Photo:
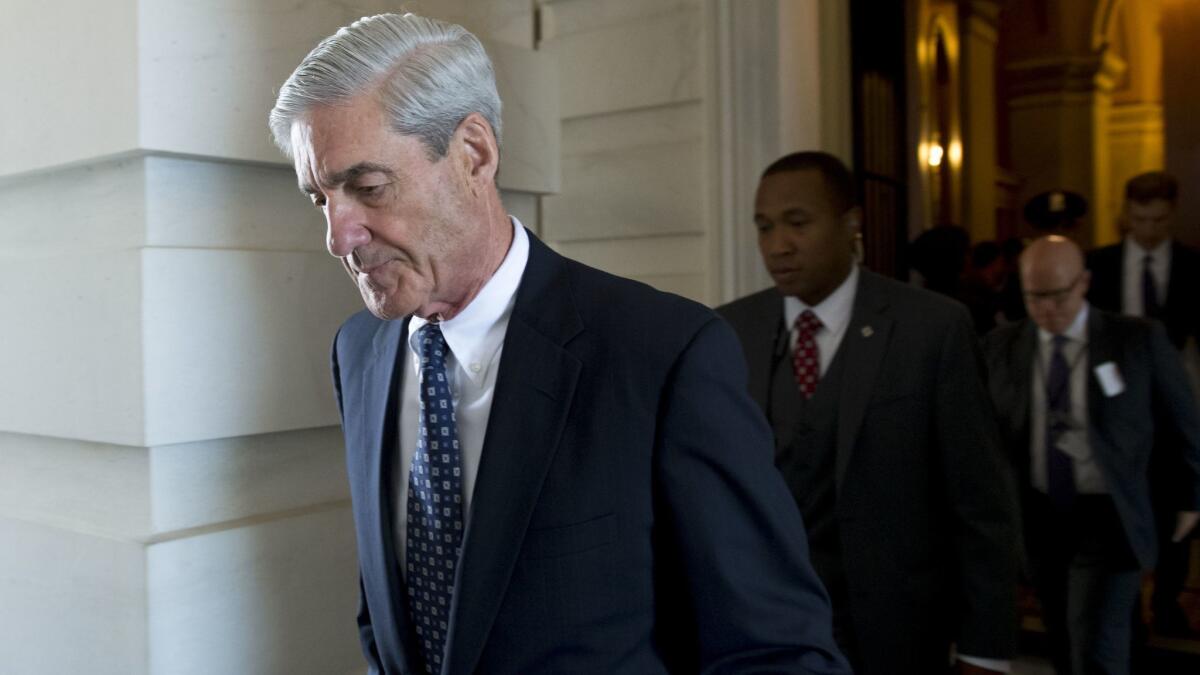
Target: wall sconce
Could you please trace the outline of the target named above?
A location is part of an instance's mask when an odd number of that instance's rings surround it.
[[[930,143],[928,153],[928,164],[932,167],[936,168],[941,166],[944,157],[945,151],[944,147],[936,140]]]

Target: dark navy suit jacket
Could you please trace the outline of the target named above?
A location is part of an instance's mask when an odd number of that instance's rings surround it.
[[[832,639],[828,598],[808,563],[804,529],[792,498],[772,463],[771,431],[746,391],[746,371],[734,333],[706,307],[565,260],[530,234],[530,253],[507,331],[456,584],[444,673],[848,673]],[[376,673],[410,673],[413,650],[393,532],[395,493],[392,483],[397,450],[405,321],[384,322],[363,311],[345,322],[335,341],[333,370],[342,415],[360,562],[362,602],[358,621],[364,653]]]

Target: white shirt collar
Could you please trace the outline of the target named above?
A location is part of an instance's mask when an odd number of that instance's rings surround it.
[[[1127,257],[1132,257],[1139,262],[1148,254],[1155,260],[1160,260],[1169,252],[1171,241],[1169,237],[1165,239],[1152,249],[1144,249],[1131,235],[1124,238],[1125,249]]]
[[[451,319],[441,322],[442,332],[455,359],[466,375],[476,385],[481,384],[488,369],[495,366],[493,362],[502,345],[518,288],[528,260],[529,242],[525,229],[516,217],[510,216],[514,231],[512,242],[503,262],[467,307]],[[410,318],[408,339],[410,347],[415,353],[419,353],[416,337],[417,331],[427,323],[426,319],[414,315]]]
[[[784,300],[784,317],[787,330],[792,330],[798,317],[804,310],[811,310],[821,322],[824,328],[832,334],[840,334],[850,322],[859,276],[858,265],[852,265],[850,272],[838,288],[816,306],[809,306],[796,296],[786,296]]]
[[[1070,341],[1082,344],[1087,344],[1087,322],[1090,309],[1090,305],[1085,302],[1073,321],[1063,333]],[[1040,341],[1044,346],[1051,341],[1054,335],[1039,327],[1038,332]]]

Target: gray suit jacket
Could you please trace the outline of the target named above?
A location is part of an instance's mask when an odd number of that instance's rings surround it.
[[[1154,567],[1157,545],[1147,471],[1153,452],[1172,453],[1189,472],[1186,489],[1179,496],[1175,510],[1200,510],[1200,423],[1181,361],[1161,324],[1101,311],[1091,308],[1088,323],[1088,438],[1122,523],[1131,548],[1142,567]],[[1037,326],[1029,319],[998,328],[985,338],[985,350],[990,372],[991,395],[999,414],[1002,434],[1010,459],[1021,477],[1022,494],[1030,496],[1030,410],[1032,369],[1037,342]],[[1106,397],[1095,374],[1095,367],[1108,362],[1115,363],[1124,381],[1124,392]]]
[[[1012,476],[1004,460],[984,379],[982,358],[968,313],[960,304],[864,270],[860,276],[851,321],[839,348],[844,367],[838,409],[835,469],[837,519],[849,597],[832,600],[848,604],[863,661],[868,672],[904,672],[916,653],[944,653],[949,642],[957,642],[959,652],[986,658],[1009,658],[1016,651],[1016,511]],[[783,329],[783,298],[774,288],[738,300],[717,310],[736,328],[748,360],[751,396],[766,410],[773,365],[787,347]]]

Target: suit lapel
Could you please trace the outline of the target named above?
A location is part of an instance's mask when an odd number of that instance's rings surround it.
[[[563,347],[583,329],[563,274],[566,263],[530,234],[530,253],[505,338],[465,541],[456,581],[455,612],[451,619],[447,673],[473,672],[501,604],[544,479],[559,443],[581,368],[581,362]]]
[[[1189,256],[1190,251],[1174,240],[1171,244],[1171,252],[1163,320],[1172,341],[1178,348],[1183,349],[1189,336],[1188,325],[1189,319],[1194,321],[1195,314],[1193,308],[1195,283],[1188,277],[1196,273],[1194,265],[1189,264],[1194,256]]]
[[[406,652],[408,647],[408,626],[405,587],[400,572],[394,538],[394,515],[396,502],[394,489],[393,468],[398,457],[400,396],[403,388],[405,350],[401,348],[408,325],[407,319],[403,321],[386,321],[381,324],[373,340],[373,357],[365,366],[362,385],[363,416],[359,440],[366,466],[369,509],[368,513],[379,520],[368,527],[380,535],[381,546],[369,552],[374,559],[363,562],[382,571],[388,591],[390,618],[401,646]],[[373,622],[380,626],[387,626],[389,618],[373,616]],[[378,396],[380,391],[387,391],[386,396]],[[373,612],[378,613],[378,609],[372,605]]]
[[[1117,311],[1124,311],[1124,294],[1125,257],[1124,244],[1115,250],[1114,260],[1113,265],[1115,269],[1115,273],[1111,275],[1109,283],[1111,296],[1114,301],[1112,307]]]
[[[1086,367],[1089,438],[1092,446],[1103,466],[1107,469],[1108,453],[1100,451],[1100,447],[1113,445],[1108,433],[1108,425],[1103,423],[1109,417],[1108,412],[1112,399],[1104,394],[1095,371],[1098,365],[1109,363],[1118,364],[1120,360],[1120,351],[1117,344],[1111,338],[1105,326],[1105,319],[1102,313],[1090,307],[1088,319],[1088,355]]]
[[[1189,272],[1186,268],[1186,252],[1182,251],[1184,246],[1173,240],[1170,246],[1171,252],[1166,293],[1166,300],[1165,307],[1175,308],[1180,305],[1180,301],[1185,299],[1189,296],[1179,297],[1181,293],[1173,293],[1172,290],[1183,289],[1184,294],[1189,291],[1185,275]]]
[[[873,273],[861,268],[851,319],[839,347],[844,363],[843,379],[839,399],[836,462],[835,466],[836,486],[839,491],[880,369],[889,343],[893,320],[885,314],[888,304],[886,293]]]
[[[1025,319],[1017,331],[1009,347],[1009,366],[1007,381],[1010,405],[1005,407],[1013,412],[1013,422],[1012,427],[1015,431],[1015,447],[1027,450],[1031,432],[1032,379],[1037,347],[1037,327],[1031,320]],[[1027,467],[1029,463],[1029,451],[1024,451],[1016,459],[1018,466]]]
[[[775,289],[761,295],[761,305],[755,309],[754,315],[765,317],[762,321],[751,322],[750,331],[742,336],[745,341],[744,350],[747,355],[748,378],[751,395],[761,409],[766,410],[775,375],[774,368],[780,361],[779,349],[783,350],[782,358],[787,359],[787,334],[783,330],[783,298]],[[784,344],[778,344],[782,338]]]

